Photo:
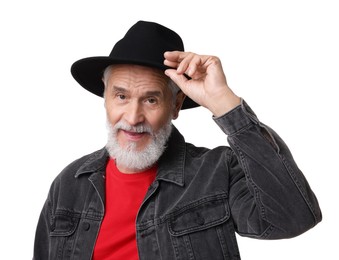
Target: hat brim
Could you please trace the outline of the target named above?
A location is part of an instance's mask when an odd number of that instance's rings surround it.
[[[71,67],[71,73],[75,80],[84,88],[90,92],[100,97],[103,97],[104,91],[104,84],[102,80],[103,73],[106,68],[111,65],[118,64],[132,64],[146,66],[150,67],[157,68],[164,71],[169,68],[163,64],[156,63],[149,61],[142,60],[144,61],[133,60],[115,59],[109,57],[103,56],[98,56],[96,57],[92,57],[81,59],[75,62]],[[200,106],[188,97],[186,97],[183,104],[181,109],[187,109],[192,108]]]

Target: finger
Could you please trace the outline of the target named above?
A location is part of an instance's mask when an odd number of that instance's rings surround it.
[[[179,62],[180,52],[178,51],[166,51],[164,54],[164,65],[165,65],[172,68],[178,68],[179,65],[181,60]]]
[[[193,54],[187,56],[180,64],[180,66],[183,66],[177,69],[181,71],[184,70],[183,74],[184,73],[193,78],[196,77],[194,76],[200,77],[200,75],[205,73],[206,69],[204,65],[204,56],[195,54],[191,53]]]
[[[177,51],[168,51],[164,53],[164,63],[165,65],[173,68],[177,68],[179,65],[181,61],[182,60],[179,60],[180,55],[179,53],[181,52]]]
[[[172,69],[167,69],[166,71],[165,69],[165,74],[169,77],[178,85],[180,89],[182,89],[185,94],[185,90],[183,88],[188,80],[184,75],[180,74],[178,74],[176,70]]]
[[[164,61],[164,65],[169,66],[167,67],[175,68],[176,69],[179,65],[179,63],[178,62],[170,61],[165,59]]]
[[[183,74],[185,73],[188,74],[190,70],[190,65],[192,61],[192,58],[193,60],[195,55],[194,53],[186,52],[187,53],[183,53],[179,54],[179,59],[180,63],[177,69],[178,73]]]
[[[198,69],[198,67],[202,64],[202,60],[203,56],[190,52],[185,52],[175,51],[169,52],[169,51],[164,53],[165,61],[164,59],[164,64],[168,66],[173,68],[177,68],[177,73],[180,74],[186,74],[190,76],[194,75]]]
[[[186,52],[176,51],[166,51],[164,54],[164,58],[171,61],[179,61],[179,59],[181,55],[182,54]]]
[[[172,51],[170,52],[168,51],[164,53],[164,65],[168,66],[169,67],[177,69],[177,73],[182,74],[184,73],[187,67],[184,65],[188,63],[186,62],[182,63],[184,59],[188,56],[188,54],[183,52],[177,51]]]

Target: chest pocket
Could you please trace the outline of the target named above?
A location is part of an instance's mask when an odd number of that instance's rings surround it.
[[[54,215],[51,227],[51,231],[50,236],[68,236],[72,235],[75,231],[77,227],[79,220],[79,214],[76,214],[72,212],[64,211],[59,211]]]
[[[50,229],[51,246],[50,255],[51,259],[70,259],[73,251],[74,243],[75,239],[75,235],[78,225],[80,217],[80,214],[68,211],[62,210],[58,210],[53,217],[52,223]]]
[[[169,232],[173,236],[181,236],[186,234],[203,230],[215,226],[219,225],[227,221],[230,217],[230,213],[227,202],[226,194],[218,195],[207,197],[187,205],[173,213],[168,223]]]
[[[210,196],[191,203],[175,211],[168,220],[168,230],[171,236],[170,240],[172,244],[173,253],[177,259],[212,259],[239,260],[240,258],[232,218],[230,218],[230,210],[228,204],[227,194],[217,194],[219,195]]]

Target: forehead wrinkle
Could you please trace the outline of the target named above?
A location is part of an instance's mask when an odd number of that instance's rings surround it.
[[[158,97],[167,95],[165,93],[167,90],[167,86],[168,85],[163,82],[156,83],[152,84],[152,82],[141,82],[139,83],[122,80],[114,80],[114,78],[112,83],[108,85],[112,90],[112,92],[133,93],[138,93],[144,96],[156,96]]]
[[[119,77],[123,80],[129,81],[133,81],[136,85],[140,82],[145,81],[155,81],[157,85],[158,83],[163,84],[163,83],[167,84],[167,78],[164,73],[157,69],[138,65],[122,64],[118,65],[111,66],[111,67],[109,75],[108,74],[109,79],[119,78]]]

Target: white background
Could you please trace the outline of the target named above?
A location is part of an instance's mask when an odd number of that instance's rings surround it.
[[[261,120],[276,130],[288,144],[299,166],[303,171],[319,200],[323,213],[323,221],[312,230],[294,239],[275,241],[260,241],[237,236],[242,259],[338,259],[338,190],[338,106],[339,64],[338,37],[339,13],[334,0],[236,1],[186,1],[182,0],[162,1],[83,1],[12,0],[0,2],[0,114],[1,118],[0,137],[1,183],[0,189],[1,259],[31,259],[35,229],[40,211],[52,180],[71,161],[104,146],[106,138],[105,118],[102,99],[97,97],[82,89],[72,77],[69,71],[71,64],[78,59],[91,56],[107,56],[115,43],[138,19],[158,22],[178,32],[184,39],[186,50],[203,54],[212,54],[221,57],[230,87],[248,102]],[[195,144],[210,147],[226,144],[226,138],[213,122],[210,113],[200,108],[182,112],[175,124],[189,141]]]

